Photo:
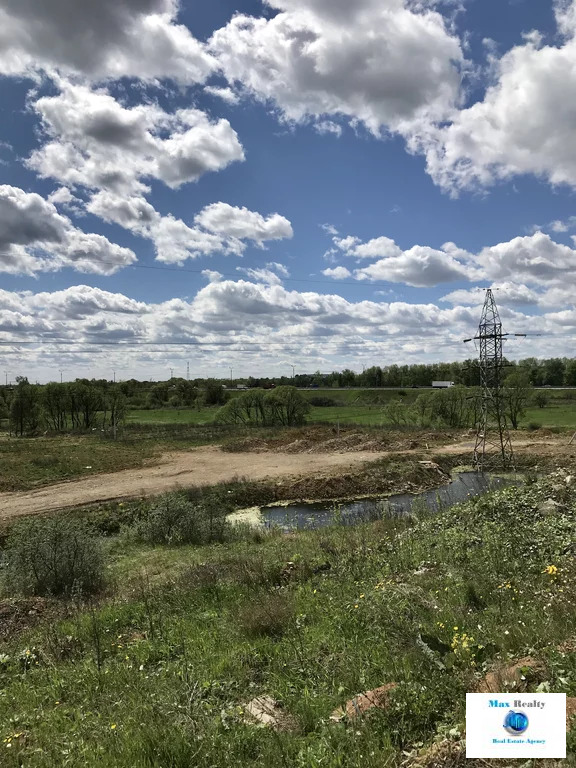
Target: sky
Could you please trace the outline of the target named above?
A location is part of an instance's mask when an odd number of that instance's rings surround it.
[[[162,380],[170,376],[217,377],[277,376],[398,364],[462,360],[477,353],[462,340],[475,334],[486,288],[493,287],[506,331],[531,335],[506,342],[509,358],[576,356],[576,0],[223,0],[49,0],[0,0],[0,381],[22,375],[39,382],[80,377]]]

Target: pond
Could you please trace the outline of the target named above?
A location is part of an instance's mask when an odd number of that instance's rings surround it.
[[[426,508],[433,512],[450,507],[471,498],[502,487],[519,484],[521,480],[470,472],[454,474],[453,481],[449,484],[417,494],[401,494],[379,498],[362,499],[342,502],[297,503],[286,506],[275,506],[265,507],[260,510],[260,521],[266,527],[276,527],[288,531],[298,529],[316,529],[335,524],[350,525],[387,518],[401,517],[410,513],[414,505],[419,509]]]

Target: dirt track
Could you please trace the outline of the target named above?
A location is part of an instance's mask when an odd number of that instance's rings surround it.
[[[369,461],[374,461],[384,454],[372,452],[301,454],[259,453],[225,453],[215,446],[197,448],[187,452],[166,454],[160,463],[145,468],[125,470],[46,486],[34,491],[6,493],[0,493],[0,519],[85,505],[98,502],[156,494],[181,486],[211,485],[238,477],[244,477],[255,480],[320,473],[333,473],[340,469],[345,470]]]
[[[20,516],[104,502],[157,494],[182,486],[210,485],[240,477],[252,480],[311,475],[330,475],[394,454],[427,454],[421,447],[411,450],[298,453],[266,452],[227,453],[215,445],[187,451],[165,454],[159,463],[139,469],[130,469],[108,474],[101,474],[46,486],[33,491],[6,493],[0,493],[0,520]],[[576,445],[569,446],[565,437],[556,436],[530,440],[522,439],[512,441],[517,453],[532,453],[544,457],[575,457]],[[433,447],[429,454],[460,455],[472,451],[474,443],[469,440],[448,445]]]

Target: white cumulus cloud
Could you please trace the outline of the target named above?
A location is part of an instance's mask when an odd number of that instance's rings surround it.
[[[278,107],[286,119],[296,121],[317,120],[321,130],[335,131],[335,123],[326,116],[340,116],[363,123],[375,136],[387,129],[395,131],[422,120],[440,120],[446,118],[459,99],[460,73],[463,57],[459,39],[451,33],[443,16],[428,5],[409,3],[402,0],[359,0],[355,2],[307,0],[267,0],[267,4],[279,12],[271,18],[257,18],[238,13],[225,27],[216,31],[209,42],[209,48],[230,83],[258,99]]]
[[[73,226],[70,220],[59,213],[53,204],[35,193],[28,193],[10,185],[1,185],[0,190],[0,270],[13,273],[29,273],[71,267],[79,271],[101,274],[112,274],[119,269],[136,261],[136,255],[129,249],[116,245],[103,236],[84,232]]]
[[[557,44],[543,45],[539,34],[528,35],[523,43],[514,47],[500,58],[492,58],[493,80],[481,100],[454,114],[449,124],[436,130],[431,126],[422,133],[416,132],[411,141],[412,149],[426,153],[429,172],[438,184],[449,191],[486,186],[522,174],[532,174],[555,184],[576,185],[576,156],[573,150],[573,137],[576,130],[576,113],[573,106],[576,100],[576,4],[573,0],[556,4],[558,25],[563,37]]]
[[[82,186],[94,189],[106,189],[132,194],[146,192],[148,179],[157,179],[174,188],[197,180],[206,173],[222,170],[233,162],[244,160],[244,153],[236,133],[226,119],[211,120],[205,113],[195,109],[181,109],[171,114],[152,104],[124,107],[105,90],[94,90],[86,86],[60,81],[61,92],[55,96],[41,97],[32,104],[40,119],[48,142],[31,154],[28,164],[42,176],[55,179],[68,187]]]
[[[41,71],[86,76],[97,80],[133,77],[148,80],[169,78],[184,84],[204,82],[217,65],[202,43],[195,39],[186,27],[177,23],[178,4],[176,0],[61,0],[3,0],[0,10],[0,74],[25,75]]]

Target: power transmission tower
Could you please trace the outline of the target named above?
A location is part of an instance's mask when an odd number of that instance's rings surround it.
[[[506,365],[503,356],[503,342],[508,335],[520,336],[525,334],[504,334],[498,310],[491,289],[487,289],[478,335],[473,339],[479,342],[480,353],[479,362],[481,385],[481,406],[476,435],[473,464],[476,470],[482,472],[492,469],[515,469],[515,462],[504,405],[502,388],[503,370]]]

